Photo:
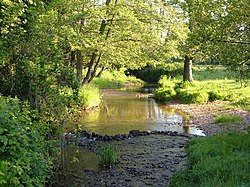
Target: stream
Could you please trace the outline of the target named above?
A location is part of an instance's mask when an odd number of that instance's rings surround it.
[[[76,124],[71,124],[70,129],[77,129],[84,130],[96,133],[105,135],[126,134],[131,130],[139,130],[143,131],[147,130],[168,131],[176,131],[180,133],[184,133],[183,132],[200,136],[204,136],[203,132],[199,129],[195,127],[185,126],[182,125],[186,117],[184,113],[175,109],[169,107],[163,103],[157,103],[153,98],[147,97],[147,94],[142,94],[139,92],[134,92],[111,90],[103,90],[103,102],[100,108],[94,110],[84,111],[80,114]]]
[[[119,147],[120,157],[120,164],[111,169],[103,169],[98,164],[98,159],[97,155],[86,147],[81,147],[72,145],[62,144],[62,151],[60,161],[60,169],[57,177],[51,186],[144,186],[164,186],[169,183],[169,178],[176,172],[185,167],[186,161],[186,155],[183,147],[189,142],[188,138],[182,137],[172,137],[161,135],[149,135],[151,136],[133,138],[121,141],[112,141],[111,144]],[[139,92],[129,91],[103,90],[103,102],[101,106],[93,110],[85,111],[80,111],[78,120],[70,123],[67,130],[77,129],[92,132],[103,135],[128,134],[129,130],[152,131],[176,131],[180,133],[186,133],[201,136],[205,136],[201,130],[195,127],[190,127],[182,125],[186,117],[184,113],[175,109],[169,107],[162,103],[158,103],[147,95]],[[95,147],[102,142],[95,141],[88,143]]]

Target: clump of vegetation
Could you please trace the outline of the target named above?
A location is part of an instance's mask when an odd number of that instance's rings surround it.
[[[78,96],[78,101],[83,108],[85,108],[85,109],[94,107],[99,106],[99,105],[101,101],[101,96],[100,91],[96,86],[89,84],[83,86],[79,89]]]
[[[1,157],[0,166],[0,186],[44,186],[47,177],[50,170],[51,161],[47,153],[46,148],[48,142],[44,138],[45,129],[42,123],[40,122],[39,117],[28,105],[22,103],[17,99],[8,98],[0,95],[0,159]]]
[[[187,187],[196,186],[205,186],[209,187],[218,186],[250,186],[249,174],[250,172],[250,153],[249,149],[250,145],[250,135],[248,130],[248,133],[241,133],[219,134],[211,137],[201,138],[196,138],[191,140],[187,147],[188,157],[188,168],[185,170],[178,173],[171,179],[170,186],[178,187],[187,186]]]
[[[170,76],[168,79],[166,75],[165,75],[163,76],[162,76],[159,82],[159,83],[161,86],[160,88],[156,89],[155,98],[158,100],[162,101],[166,101],[166,102],[171,100],[175,98],[176,94],[176,92],[174,88],[175,84],[170,80]]]
[[[105,166],[107,167],[112,165],[118,162],[118,157],[119,159],[118,152],[118,151],[116,147],[112,145],[107,143],[103,143],[99,149],[97,153],[98,157],[99,155],[100,165]]]
[[[216,117],[215,122],[215,123],[224,124],[241,124],[242,122],[242,118],[239,116],[234,116],[226,114],[222,115],[220,115]]]
[[[240,106],[244,109],[248,111],[250,111],[250,97],[244,97],[246,98],[242,98],[237,101],[234,103],[236,106]]]
[[[60,97],[62,101],[63,102],[71,108],[75,108],[76,106],[74,105],[78,105],[86,109],[98,106],[101,102],[101,94],[99,88],[92,84],[86,84],[79,88],[77,92],[75,94],[74,91],[72,88],[64,87],[62,87],[60,91]]]
[[[107,71],[103,72],[103,74],[99,77],[93,79],[93,84],[95,84],[98,88],[102,89],[107,88],[112,88],[112,89],[116,88],[120,88],[126,85],[126,84],[137,85],[142,85],[143,83],[144,82],[140,80],[133,76],[126,76],[123,70],[117,71],[119,70],[114,70],[112,71]]]
[[[189,82],[185,82],[175,79],[167,79],[166,76],[161,77],[159,83],[161,86],[156,90],[155,99],[163,101],[168,101],[174,99],[181,101],[185,103],[200,103],[204,102],[221,100],[222,101],[231,101],[237,106],[250,111],[249,105],[250,106],[249,100],[250,86],[242,87],[240,83],[233,80],[228,80],[225,72],[225,68],[221,67],[209,69],[205,69],[201,67],[198,67],[199,71],[197,77],[200,79],[191,83]],[[209,80],[205,80],[205,78],[209,78],[206,75],[213,70],[213,75],[210,74]],[[196,73],[194,73],[194,77],[196,78]]]
[[[156,67],[145,67],[140,70],[130,70],[126,71],[130,74],[133,75],[142,80],[148,83],[157,83],[161,78],[161,77],[165,75],[169,77],[177,77],[182,75],[183,71],[183,65],[182,63],[174,62],[170,62],[172,63],[167,63],[163,65]]]

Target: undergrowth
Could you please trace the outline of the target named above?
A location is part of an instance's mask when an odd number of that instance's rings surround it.
[[[110,89],[121,88],[127,85],[142,85],[143,83],[144,82],[140,80],[133,76],[126,76],[123,70],[117,71],[119,70],[114,70],[112,71],[106,71],[100,76],[102,77],[97,77],[93,79],[92,83],[96,85],[98,88],[103,89],[108,88]]]

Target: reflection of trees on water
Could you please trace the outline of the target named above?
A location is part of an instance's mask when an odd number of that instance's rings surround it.
[[[175,109],[171,108],[167,106],[158,106],[158,104],[152,99],[148,99],[146,105],[146,115],[148,119],[156,119],[156,122],[163,123],[181,123],[182,121],[182,117],[179,115],[175,113]]]

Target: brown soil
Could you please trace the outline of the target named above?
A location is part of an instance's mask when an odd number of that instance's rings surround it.
[[[230,103],[228,102],[221,101],[218,101],[209,103],[201,104],[181,104],[177,102],[172,102],[168,103],[169,106],[183,111],[188,114],[191,118],[185,125],[195,126],[203,130],[206,135],[213,135],[223,130],[238,130],[242,131],[246,130],[247,126],[250,126],[250,112],[242,110],[242,109],[233,108],[229,109]],[[241,125],[233,124],[223,125],[217,124],[214,122],[217,115],[227,114],[235,116],[239,116],[241,117],[243,121]]]

